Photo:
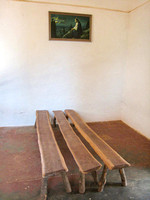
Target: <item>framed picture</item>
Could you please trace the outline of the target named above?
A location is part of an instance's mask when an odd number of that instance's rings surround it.
[[[92,23],[92,17],[91,15],[81,14],[70,13],[54,12],[49,12],[49,40],[54,40],[73,41],[85,41],[89,42],[91,41]]]

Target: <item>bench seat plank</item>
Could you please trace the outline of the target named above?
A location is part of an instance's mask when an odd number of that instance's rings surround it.
[[[56,141],[54,135],[49,119],[49,115],[48,111],[36,111],[36,125],[37,129],[38,141],[40,151],[42,167],[42,176],[44,177],[54,173],[57,173],[63,171],[68,171],[68,169],[65,162],[63,157],[60,151]]]
[[[87,141],[92,147],[95,151],[101,158],[105,164],[110,170],[115,169],[119,169],[130,166],[130,164],[125,160],[114,150],[103,140],[88,126],[74,110],[65,110],[66,115],[71,119],[77,129],[81,134]]]
[[[98,170],[101,166],[101,165],[93,156],[87,149],[76,134],[75,133],[70,125],[63,112],[61,111],[53,111],[58,124],[62,134],[66,142],[68,147],[72,154],[79,168],[80,172],[84,173],[85,174],[94,171]]]

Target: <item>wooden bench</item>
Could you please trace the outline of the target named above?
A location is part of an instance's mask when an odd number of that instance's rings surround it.
[[[98,191],[103,191],[104,186],[106,182],[107,169],[108,170],[119,169],[119,171],[121,178],[122,182],[122,186],[126,186],[127,184],[127,182],[124,170],[125,167],[129,167],[131,165],[126,161],[114,150],[103,140],[88,126],[74,110],[65,110],[66,116],[70,118],[74,124],[76,128],[85,139],[92,147],[95,151],[100,157],[103,160],[104,164],[103,172],[99,183],[99,187]]]
[[[40,152],[42,168],[42,176],[41,195],[41,200],[46,200],[47,198],[47,192],[48,178],[53,175],[61,174],[63,179],[63,180],[67,193],[71,192],[71,189],[69,181],[66,173],[68,170],[68,169],[56,141],[51,125],[49,118],[49,114],[48,111],[36,111],[36,119],[35,126],[37,131],[38,139],[38,143]]]
[[[93,176],[96,183],[97,182],[98,184],[97,170],[101,168],[101,165],[93,156],[87,149],[76,134],[75,133],[70,125],[63,112],[61,111],[53,111],[55,116],[54,117],[54,126],[56,122],[56,119],[60,129],[60,130],[64,138],[71,153],[79,168],[80,173],[79,186],[79,193],[84,193],[85,191],[85,174],[90,173],[92,173]]]

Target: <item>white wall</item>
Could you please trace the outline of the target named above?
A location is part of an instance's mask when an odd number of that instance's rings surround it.
[[[136,10],[129,15],[128,43],[128,62],[124,72],[124,79],[125,79],[123,91],[124,91],[123,97],[122,108],[122,120],[146,136],[150,138],[150,3]]]
[[[34,123],[36,109],[47,109],[50,111],[57,109],[61,109],[72,108],[78,111],[86,121],[113,120],[120,119],[121,112],[122,76],[122,71],[126,63],[127,26],[128,20],[127,14],[117,12],[103,11],[95,9],[81,8],[52,5],[30,3],[16,2],[5,0],[1,0],[0,5],[0,81],[0,126],[15,125],[29,125]],[[57,11],[92,14],[93,18],[92,37],[92,42],[76,42],[54,41],[48,41],[48,11]]]

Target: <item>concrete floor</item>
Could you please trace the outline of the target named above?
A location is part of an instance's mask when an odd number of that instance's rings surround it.
[[[90,127],[111,146],[124,158],[133,166],[125,169],[128,182],[128,186],[123,188],[120,184],[120,178],[118,170],[108,171],[107,183],[102,193],[97,193],[97,187],[94,183],[93,179],[91,175],[86,175],[86,194],[78,194],[78,168],[63,139],[57,126],[54,130],[56,138],[69,169],[68,175],[73,191],[71,194],[66,194],[61,177],[53,177],[49,179],[49,200],[96,200],[100,199],[105,200],[126,200],[130,199],[141,200],[150,200],[150,141],[136,132],[121,121],[115,121],[111,122],[105,122],[89,123]],[[0,200],[34,200],[39,199],[41,179],[41,171],[40,156],[37,141],[36,131],[34,127],[30,126],[31,127],[20,127],[0,128]],[[77,134],[94,156],[102,163],[100,159],[76,130]],[[100,169],[99,176],[103,173]]]
[[[129,186],[125,187],[120,186],[120,178],[118,172],[118,171],[109,172],[107,178],[107,183],[102,193],[98,193],[97,191],[97,187],[93,182],[93,180],[91,176],[87,176],[86,183],[86,193],[82,195],[78,194],[77,186],[74,185],[72,194],[65,194],[65,191],[63,191],[62,183],[60,187],[59,186],[54,190],[50,190],[49,196],[49,200],[101,200],[99,199],[105,200],[150,200],[150,169],[145,169],[129,168],[131,169],[126,169],[126,173],[128,180],[128,185]],[[77,185],[77,180],[76,183]]]

